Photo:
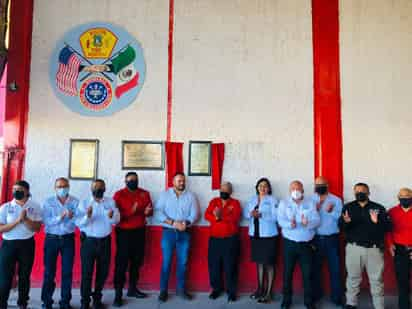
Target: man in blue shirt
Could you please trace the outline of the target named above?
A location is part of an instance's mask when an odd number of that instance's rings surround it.
[[[324,258],[328,261],[331,290],[331,301],[337,306],[343,306],[343,296],[342,279],[340,267],[340,254],[339,229],[338,225],[342,210],[342,203],[341,199],[329,192],[327,179],[323,177],[317,177],[315,180],[315,194],[311,197],[315,204],[320,216],[320,224],[317,228],[316,235],[314,240],[315,250],[313,269],[313,279],[314,301],[318,301],[322,296],[322,266]]]
[[[106,189],[104,180],[96,179],[92,184],[91,188],[92,192],[92,197],[81,201],[76,216],[76,224],[81,230],[81,248],[80,252],[81,256],[82,271],[81,280],[81,309],[89,309],[90,297],[93,296],[93,305],[94,309],[103,309],[102,298],[102,292],[109,270],[111,255],[111,237],[112,227],[120,221],[120,215],[113,198],[103,197]],[[96,263],[95,286],[93,294],[91,290],[94,268]]]
[[[186,267],[190,245],[190,227],[195,223],[199,216],[199,208],[194,194],[186,190],[185,183],[185,175],[182,173],[178,173],[174,176],[173,183],[173,187],[162,193],[155,207],[155,217],[159,223],[163,226],[161,245],[162,251],[162,265],[160,283],[160,290],[159,301],[163,302],[167,301],[168,295],[168,285],[170,270],[173,254],[176,248],[177,264],[177,294],[185,299],[189,300],[193,297],[187,293],[185,285]]]
[[[62,277],[60,309],[69,309],[70,305],[72,284],[72,272],[74,260],[75,246],[75,242],[74,233],[76,228],[74,218],[78,205],[78,199],[69,194],[69,183],[68,179],[62,177],[55,180],[55,194],[44,202],[43,207],[43,222],[45,226],[44,259],[44,276],[41,297],[43,303],[42,307],[45,309],[51,309],[53,302],[52,296],[54,292],[55,286],[56,266],[58,255],[61,254],[61,273]]]
[[[299,261],[303,277],[304,291],[304,303],[307,309],[315,309],[312,297],[311,276],[312,269],[313,247],[312,241],[314,237],[316,228],[321,221],[314,202],[308,198],[304,198],[304,193],[303,184],[299,181],[293,181],[290,185],[289,189],[290,197],[280,202],[278,209],[278,222],[281,227],[284,240],[284,263],[283,286],[283,300],[281,306],[282,309],[290,309],[292,301],[292,279],[296,263]]]

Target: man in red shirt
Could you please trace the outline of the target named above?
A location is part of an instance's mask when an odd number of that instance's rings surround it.
[[[127,295],[130,297],[143,298],[147,295],[138,290],[136,286],[138,279],[139,269],[143,262],[144,257],[146,217],[152,216],[153,212],[152,204],[149,192],[138,187],[138,175],[134,172],[128,172],[125,177],[125,181],[126,187],[116,192],[113,198],[120,212],[121,219],[116,228],[116,243],[117,247],[116,258],[114,282],[115,290],[115,297],[113,305],[116,307],[122,306],[122,291],[124,286],[126,274],[129,264],[129,287]]]
[[[388,213],[391,218],[393,226],[392,232],[388,236],[389,250],[394,259],[395,270],[399,292],[398,305],[400,309],[410,309],[410,300],[409,296],[410,292],[410,269],[412,265],[412,190],[408,188],[402,188],[398,195],[400,204],[390,209]]]
[[[231,183],[227,182],[221,185],[220,196],[211,200],[205,214],[205,219],[210,222],[210,233],[208,253],[208,260],[210,284],[213,290],[208,298],[215,299],[222,293],[223,288],[223,284],[221,276],[221,267],[222,261],[225,274],[225,281],[227,286],[228,302],[232,302],[236,300],[237,277],[237,265],[239,253],[239,224],[241,213],[240,204],[238,200],[231,198],[232,191],[232,187]]]

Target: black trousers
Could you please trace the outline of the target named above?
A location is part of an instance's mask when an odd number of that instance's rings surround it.
[[[312,270],[313,248],[310,242],[295,242],[284,238],[284,262],[283,285],[283,304],[291,304],[293,291],[292,290],[292,282],[294,270],[297,262],[299,263],[301,270],[303,278],[304,292],[304,304],[307,306],[312,304],[312,293],[311,278]]]
[[[15,273],[16,265],[18,265],[18,300],[17,302],[19,306],[23,306],[27,305],[29,299],[30,283],[30,277],[34,261],[35,247],[35,243],[34,238],[23,240],[3,240],[0,250],[0,309],[7,308],[7,304],[11,288],[13,277]]]
[[[117,297],[121,297],[126,278],[126,273],[128,270],[129,276],[129,291],[135,291],[139,275],[139,270],[144,260],[145,240],[145,228],[131,229],[130,230],[126,229],[116,228],[116,245],[117,247],[115,261],[115,265],[114,284]]]
[[[82,305],[89,306],[91,296],[93,296],[94,301],[100,301],[102,297],[102,291],[109,271],[111,252],[111,237],[100,238],[86,237],[83,235],[81,245],[81,271],[82,275],[81,280],[81,301]],[[92,288],[93,273],[95,265],[96,266],[94,290],[93,294],[91,290]]]
[[[410,270],[412,263],[409,255],[409,251],[405,247],[401,246],[396,246],[396,249],[394,259],[395,272],[397,281],[399,295],[398,300],[399,309],[410,309]]]
[[[239,250],[239,236],[235,235],[227,238],[218,238],[210,237],[208,251],[208,263],[210,284],[213,290],[219,291],[223,290],[222,271],[222,265],[224,270],[227,293],[234,296],[236,295],[237,285],[237,273]]]

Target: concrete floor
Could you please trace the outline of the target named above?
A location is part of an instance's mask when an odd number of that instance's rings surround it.
[[[191,301],[185,301],[171,294],[167,303],[160,304],[157,299],[158,293],[153,291],[147,299],[137,299],[125,298],[123,309],[135,308],[146,309],[159,309],[176,308],[183,309],[195,307],[197,309],[209,309],[213,308],[220,309],[230,308],[243,309],[247,309],[280,308],[281,298],[278,294],[274,297],[274,301],[269,304],[258,304],[250,299],[248,295],[241,295],[235,303],[228,304],[226,300],[226,296],[222,296],[216,300],[208,300],[208,293],[198,293],[194,294],[195,298]],[[33,289],[31,290],[29,307],[35,309],[41,308],[40,293],[40,289]],[[373,309],[369,294],[363,294],[358,309]],[[389,296],[385,298],[385,308],[390,309],[397,309],[397,296]],[[114,294],[113,290],[105,290],[103,301],[108,308],[111,307]],[[72,304],[74,308],[80,308],[80,291],[76,288],[73,292],[73,297]],[[293,309],[304,309],[302,297],[296,296],[294,299]],[[318,306],[318,309],[334,309],[338,308],[324,299]],[[10,307],[14,307],[16,303],[17,293],[13,291],[10,297]],[[54,300],[58,303],[60,291],[56,290]]]

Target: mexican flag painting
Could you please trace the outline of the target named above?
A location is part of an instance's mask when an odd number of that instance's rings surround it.
[[[114,58],[110,66],[111,70],[116,76],[116,81],[115,95],[118,99],[125,93],[138,85],[139,74],[136,69],[133,63],[136,57],[135,50],[131,46],[127,46],[127,48]]]

